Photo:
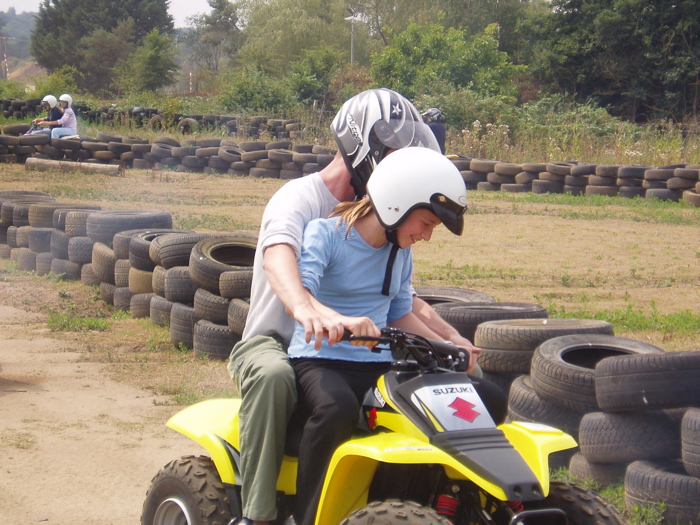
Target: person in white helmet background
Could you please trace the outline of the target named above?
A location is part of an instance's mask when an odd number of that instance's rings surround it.
[[[433,107],[424,112],[423,115],[428,126],[434,134],[439,145],[441,153],[444,155],[446,150],[445,144],[446,140],[446,127],[442,113],[438,108]]]
[[[467,201],[467,189],[459,171],[451,161],[436,151],[426,148],[409,147],[395,151],[380,162],[367,183],[367,198],[338,205],[330,218],[311,221],[305,228],[298,265],[303,285],[309,296],[337,313],[337,325],[329,328],[328,339],[308,341],[303,326],[297,322],[288,352],[296,373],[299,387],[298,414],[304,425],[300,444],[294,522],[299,525],[313,525],[327,466],[336,448],[354,434],[363,397],[381,375],[388,371],[393,358],[390,349],[370,353],[367,343],[331,342],[346,330],[357,336],[379,337],[381,327],[391,326],[432,339],[440,338],[414,314],[411,284],[413,266],[411,246],[419,241],[429,241],[434,228],[442,223],[455,235],[462,235]],[[498,419],[505,419],[505,405]]]
[[[77,120],[72,108],[72,97],[67,94],[62,94],[59,98],[59,102],[63,113],[61,117],[54,121],[47,121],[39,123],[40,126],[45,127],[52,127],[51,134],[51,138],[60,138],[60,137],[77,135]]]
[[[287,347],[294,331],[295,320],[303,326],[306,339],[320,341],[329,327],[337,326],[337,313],[320,309],[303,287],[297,264],[304,228],[311,220],[328,216],[337,204],[365,196],[367,182],[378,163],[392,151],[409,146],[424,147],[440,151],[434,136],[413,104],[396,92],[384,88],[367,90],[346,101],[330,125],[339,149],[334,160],[321,171],[287,183],[269,200],[262,219],[255,259],[250,308],[242,341],[233,348],[227,367],[242,400],[239,416],[243,508],[240,523],[264,523],[277,519],[276,482],[284,451],[287,424],[296,406],[297,395],[296,378],[287,354]],[[477,350],[452,327],[439,317],[429,305],[415,296],[414,309],[420,318],[428,321],[433,331],[441,337],[469,350]],[[335,334],[328,343],[335,343],[342,334]]]
[[[63,113],[58,106],[58,101],[54,95],[46,95],[42,100],[41,104],[48,112],[48,116],[43,118],[37,118],[32,121],[33,125],[41,127],[43,123],[56,122],[62,117]],[[39,129],[31,130],[31,134],[50,134],[51,132],[57,125],[50,126],[45,129]]]

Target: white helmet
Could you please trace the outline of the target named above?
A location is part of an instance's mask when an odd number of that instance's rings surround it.
[[[42,104],[47,103],[48,104],[50,108],[54,108],[57,106],[58,102],[56,98],[52,95],[46,95],[42,100]]]
[[[59,98],[60,102],[61,101],[67,102],[68,106],[68,107],[72,106],[72,101],[73,103],[72,97],[68,94],[62,94]]]
[[[380,162],[367,183],[367,192],[379,221],[387,230],[389,240],[391,235],[406,219],[413,210],[420,208],[430,209],[453,234],[462,235],[464,222],[463,215],[467,209],[467,192],[465,183],[460,172],[452,162],[440,153],[428,148],[410,147],[393,152]]]
[[[336,115],[331,125],[331,129],[351,177],[351,182],[358,198],[365,195],[367,182],[378,164],[390,150],[413,146],[427,147],[439,152],[441,151],[432,131],[424,122],[419,112],[411,102],[397,92],[384,88],[366,90],[346,101]]]

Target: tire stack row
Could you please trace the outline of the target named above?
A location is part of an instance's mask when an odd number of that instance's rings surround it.
[[[659,502],[665,502],[663,517],[667,523],[700,523],[700,390],[697,385],[700,374],[700,351],[687,351],[610,357],[599,362],[594,371],[596,398],[601,411],[585,415],[581,425],[580,443],[582,463],[610,481],[624,480],[626,506],[630,508],[640,505],[655,505]]]
[[[111,164],[140,169],[172,170],[180,172],[198,172],[285,179],[297,178],[320,170],[333,160],[336,149],[310,144],[294,144],[290,141],[251,141],[239,142],[217,139],[187,140],[178,141],[168,136],[156,137],[151,144],[148,140],[99,132],[95,138],[69,139],[52,139],[47,135],[21,135],[27,129],[26,125],[19,124],[2,128],[8,133],[0,134],[0,162],[24,162],[30,157],[54,160],[78,161],[88,163]]]
[[[247,234],[201,233],[172,229],[172,215],[163,211],[102,211],[96,206],[59,202],[44,192],[16,190],[0,191],[0,257],[13,259],[22,271],[36,271],[38,275],[52,274],[98,287],[100,298],[117,310],[130,311],[132,317],[149,317],[155,324],[169,327],[171,340],[175,346],[194,350],[195,355],[226,359],[243,332],[247,316],[252,278],[252,265],[257,242],[255,237]]]
[[[23,99],[6,98],[1,100],[2,114],[5,118],[12,118],[23,119],[29,117],[33,118],[42,111],[41,98]]]
[[[112,248],[101,242],[96,243],[93,253],[93,266],[100,281],[100,297],[118,310],[130,311],[132,317],[149,317],[154,324],[168,328],[171,341],[177,348],[194,351],[195,355],[221,359],[227,359],[234,344],[240,340],[247,315],[252,279],[252,265],[257,242],[255,237],[241,233],[201,233],[168,229],[140,229],[120,231],[114,235]]]
[[[99,210],[98,206],[59,202],[45,195],[24,195],[13,198],[3,194],[0,212],[2,218],[0,228],[0,240],[4,239],[4,243],[0,245],[0,257],[13,259],[17,264],[19,269],[25,271],[35,271],[39,275],[61,275],[70,280],[80,280],[82,266],[90,262],[92,244],[90,240],[82,236],[72,227],[79,216],[83,218],[94,211]]]
[[[528,163],[516,164],[484,159],[472,159],[462,157],[453,161],[460,170],[468,189],[491,191],[547,193],[570,193],[574,195],[598,195],[649,198],[677,201],[682,199],[692,205],[700,206],[700,165],[677,165],[654,168],[650,166],[630,165],[601,165],[573,162]]]
[[[592,320],[544,319],[511,319],[481,323],[475,331],[475,345],[484,348],[479,360],[486,377],[509,389],[508,420],[545,424],[562,430],[576,438],[580,448],[555,453],[550,458],[550,467],[568,466],[572,475],[593,480],[603,486],[624,481],[627,506],[666,504],[664,516],[669,523],[696,523],[700,510],[700,408],[700,397],[697,381],[700,376],[700,351],[671,353],[649,344],[612,335],[612,327],[606,323]]]

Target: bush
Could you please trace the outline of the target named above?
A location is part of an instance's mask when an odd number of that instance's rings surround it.
[[[295,98],[291,90],[284,81],[270,76],[256,68],[245,67],[232,74],[226,89],[219,97],[219,102],[227,111],[239,111],[278,112],[291,109]]]
[[[35,87],[32,96],[42,98],[48,94],[52,94],[57,98],[62,94],[67,93],[73,95],[78,91],[78,80],[82,75],[77,69],[71,66],[64,66],[44,78],[34,80]]]
[[[6,80],[0,80],[0,98],[20,98],[25,96],[24,88],[18,83],[12,81]]]

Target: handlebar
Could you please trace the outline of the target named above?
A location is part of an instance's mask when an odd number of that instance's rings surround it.
[[[415,358],[418,363],[426,369],[448,368],[454,370],[465,371],[469,365],[469,354],[466,350],[450,344],[406,332],[398,328],[384,326],[381,330],[381,337],[361,336],[354,336],[347,329],[342,338],[342,340],[376,342],[380,344],[386,344],[394,355],[398,352],[405,351]],[[377,352],[382,350],[375,347],[370,351]]]

